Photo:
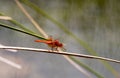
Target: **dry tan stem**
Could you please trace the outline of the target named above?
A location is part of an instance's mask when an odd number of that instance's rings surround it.
[[[31,48],[21,47],[15,47],[7,46],[3,46],[1,47],[0,48],[1,49],[8,49],[21,50],[30,51],[39,52],[50,53],[63,55],[72,56],[80,57],[93,59],[97,59],[107,61],[118,63],[120,63],[120,61],[108,58],[101,57],[97,56],[88,55],[75,53],[70,52],[66,52],[58,51],[60,52],[56,51],[53,51],[42,49]]]
[[[0,20],[12,20],[12,18],[8,16],[0,16]]]
[[[48,38],[47,34],[46,34],[36,21],[34,21],[34,20],[30,15],[24,8],[21,3],[17,0],[14,1],[16,2],[18,6],[22,11],[28,18],[32,23],[38,30],[45,38]]]

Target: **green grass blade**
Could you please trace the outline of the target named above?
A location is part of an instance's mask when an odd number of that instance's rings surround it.
[[[45,12],[37,6],[29,1],[27,0],[19,0],[22,2],[33,9],[34,10],[38,13],[45,17],[51,21],[64,31],[66,33],[72,37],[77,41],[79,42],[79,44],[83,46],[89,53],[93,55],[97,55],[97,56],[99,55],[95,52],[97,51],[95,51],[85,42],[80,39],[70,31],[62,24],[50,16]],[[116,71],[111,65],[104,61],[102,61],[102,62],[106,68],[110,71],[116,76]]]
[[[71,56],[68,57],[71,59],[79,65],[83,67],[83,68],[87,70],[93,74],[98,78],[105,78],[102,76],[98,73],[92,69],[90,68],[86,65],[82,63],[78,60]]]
[[[10,22],[18,26],[22,29],[28,32],[35,34],[34,32],[26,28],[26,27],[19,23],[15,20],[10,20]]]
[[[15,20],[11,19],[13,20],[7,20],[10,22],[13,24],[14,24],[20,28],[27,32],[29,32],[33,34],[37,34],[36,33],[32,31],[29,29],[28,29],[24,26]],[[0,13],[1,16],[4,16],[4,14],[2,13]]]
[[[21,30],[17,28],[15,28],[11,26],[4,24],[0,23],[0,26],[3,27],[16,31],[30,35],[36,37],[40,39],[46,40],[46,39],[36,34],[31,33]]]

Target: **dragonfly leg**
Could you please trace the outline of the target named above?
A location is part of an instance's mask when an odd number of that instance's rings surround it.
[[[51,51],[53,52],[54,51],[54,47],[51,47]]]
[[[59,51],[58,47],[55,47],[55,51],[59,52]]]

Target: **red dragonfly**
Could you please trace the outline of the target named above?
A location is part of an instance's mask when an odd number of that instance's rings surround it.
[[[61,48],[65,50],[66,49],[62,46],[64,46],[63,43],[59,42],[59,40],[55,39],[55,40],[51,37],[46,40],[35,40],[35,42],[39,42],[47,44],[50,48],[51,46],[51,50],[54,50],[54,48],[57,52],[59,47],[60,48]]]

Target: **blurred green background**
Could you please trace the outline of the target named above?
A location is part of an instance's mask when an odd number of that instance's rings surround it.
[[[120,47],[120,15],[120,1],[118,0],[29,0],[34,3],[38,6],[50,16],[52,17],[64,25],[73,33],[83,41],[84,41],[93,49],[97,52],[99,56],[111,58],[115,59],[120,60],[120,51],[119,53]],[[84,74],[80,72],[61,56],[59,55],[48,54],[42,53],[37,53],[22,51],[20,51],[16,53],[12,53],[2,50],[0,50],[0,55],[14,61],[19,63],[20,64],[25,68],[21,70],[16,70],[16,69],[4,63],[0,62],[0,77],[3,78],[55,78],[87,78]],[[52,22],[48,19],[41,15],[40,15],[27,6],[24,6],[30,14],[40,25],[46,32],[49,35],[51,35],[56,38],[65,43],[65,47],[69,53],[70,52],[81,53],[90,55],[84,47],[80,45],[79,44],[75,39],[71,37],[58,27]],[[17,32],[7,29],[0,27],[0,43],[5,45],[14,46],[28,47],[39,48],[49,49],[46,45],[42,44],[36,43],[33,41],[38,38],[36,38]],[[33,26],[33,25],[28,19],[22,12],[16,4],[14,0],[0,0],[0,12],[5,14],[6,15],[11,17],[16,20],[20,23],[24,25],[28,28],[38,33],[39,33]],[[100,74],[106,78],[115,78],[115,77],[112,72],[107,69],[104,66],[100,61],[91,59],[77,58],[78,59]],[[120,75],[120,64],[113,63],[108,63],[117,71]],[[2,20],[1,22],[3,22],[7,24],[12,25],[12,24]],[[92,76],[94,77],[92,78],[98,78],[96,77]]]

